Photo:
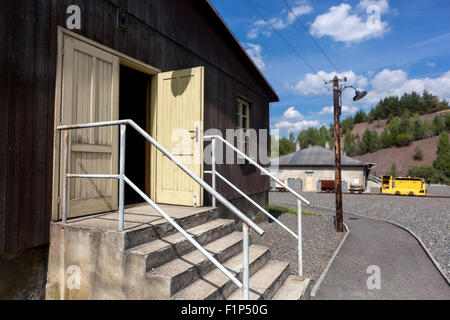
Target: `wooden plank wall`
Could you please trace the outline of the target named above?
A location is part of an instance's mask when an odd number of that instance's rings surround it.
[[[79,5],[82,11],[82,29],[75,32],[93,40],[165,71],[205,65],[205,129],[216,128],[223,130],[236,127],[236,96],[241,95],[252,101],[252,123],[255,128],[269,128],[269,94],[265,84],[226,33],[205,2],[196,0],[187,1],[171,0],[47,0],[38,1],[15,0],[6,3],[0,13],[0,34],[2,41],[0,45],[0,216],[0,255],[48,243],[51,212],[54,118],[54,100],[57,48],[57,26],[65,26],[67,17],[66,10],[69,5]],[[245,174],[245,168],[241,166],[223,166],[220,170],[233,182],[249,194],[267,191],[269,187],[268,179],[257,172]],[[126,32],[116,29],[116,13],[119,6],[127,11]],[[229,200],[238,196],[220,184],[219,189]]]

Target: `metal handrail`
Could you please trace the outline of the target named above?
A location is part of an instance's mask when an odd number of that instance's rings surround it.
[[[131,187],[165,219],[177,230],[234,283],[240,288],[243,288],[244,299],[249,299],[249,227],[253,228],[260,236],[265,232],[221,195],[217,191],[196,175],[179,160],[162,146],[153,138],[132,120],[119,120],[113,121],[57,126],[57,131],[64,131],[64,164],[63,194],[62,199],[63,223],[67,223],[67,178],[91,178],[114,179],[119,180],[119,231],[124,231],[124,187],[125,183]],[[189,176],[198,183],[209,193],[243,221],[243,284],[234,276],[181,227],[154,202],[131,181],[125,175],[125,148],[126,124],[132,127]],[[112,175],[86,174],[72,174],[68,172],[69,146],[69,130],[91,128],[106,127],[108,126],[120,126],[120,163],[119,174]]]
[[[296,192],[267,170],[260,165],[254,160],[242,152],[232,144],[226,140],[222,136],[214,135],[204,136],[205,141],[211,140],[212,148],[211,146],[212,160],[212,171],[205,171],[206,174],[212,174],[212,183],[214,190],[216,186],[216,176],[218,177],[266,215],[269,217],[298,241],[298,271],[300,278],[303,274],[303,262],[302,239],[302,202],[309,206],[311,203]],[[238,188],[216,171],[216,156],[215,152],[216,146],[216,139],[221,141],[235,152],[242,158],[246,159],[251,164],[260,170],[260,171],[274,180],[297,198],[298,233],[298,236],[277,219],[271,215],[268,211],[264,209]],[[215,206],[215,200],[213,197],[212,201]]]
[[[215,174],[218,177],[229,186],[247,200],[254,206],[263,213],[270,218],[276,223],[290,234],[297,240],[298,240],[298,236],[286,226],[277,219],[255,201],[252,199],[241,190],[238,188],[227,179],[219,173],[217,171],[213,173],[213,171],[205,171],[205,174]]]
[[[276,177],[266,169],[260,165],[255,161],[251,158],[242,152],[237,148],[229,142],[222,137],[217,135],[211,135],[203,137],[206,140],[219,139],[234,151],[240,156],[248,161],[248,162],[256,167],[266,175],[267,175],[283,187],[297,198],[307,205],[309,206],[311,203],[299,194]]]

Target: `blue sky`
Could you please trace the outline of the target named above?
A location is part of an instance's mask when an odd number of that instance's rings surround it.
[[[450,99],[450,0],[421,1],[365,0],[349,1],[285,0],[338,68],[341,76],[348,76],[348,84],[369,91],[368,97],[357,103],[352,102],[354,91],[347,89],[343,99],[343,119],[360,109],[369,110],[381,99],[389,95],[401,95],[406,92],[427,90],[443,99]],[[282,0],[250,0],[253,4],[306,60],[314,68],[313,72],[280,38],[249,4],[247,0],[210,0],[280,96],[280,102],[271,104],[271,129],[280,129],[280,135],[287,135],[290,131],[297,133],[311,126],[329,125],[334,120],[331,113],[332,97],[331,85],[325,86],[322,79],[330,80],[337,72],[307,34],[297,22]]]

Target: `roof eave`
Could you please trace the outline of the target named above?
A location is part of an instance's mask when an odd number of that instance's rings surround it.
[[[273,88],[267,79],[261,71],[256,65],[253,60],[248,54],[239,41],[228,26],[215,8],[211,3],[210,0],[206,0],[206,2],[225,28],[229,34],[234,40],[239,47],[240,47],[242,52],[246,56],[248,60],[257,72],[264,82],[270,94],[270,98],[269,102],[279,102],[280,100],[278,95]]]

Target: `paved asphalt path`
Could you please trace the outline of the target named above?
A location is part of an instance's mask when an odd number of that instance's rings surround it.
[[[450,287],[436,268],[416,239],[407,232],[388,223],[378,221],[371,219],[345,214],[344,219],[351,231],[339,254],[334,261],[316,294],[315,300],[362,300],[366,299],[375,300],[388,300],[405,299],[409,300],[424,299],[450,300]],[[381,289],[368,289],[367,282],[373,273],[367,273],[368,266],[379,266]],[[334,211],[308,207],[306,210],[334,216]],[[278,203],[275,197],[271,196],[271,201],[280,205],[290,205],[284,200]]]

